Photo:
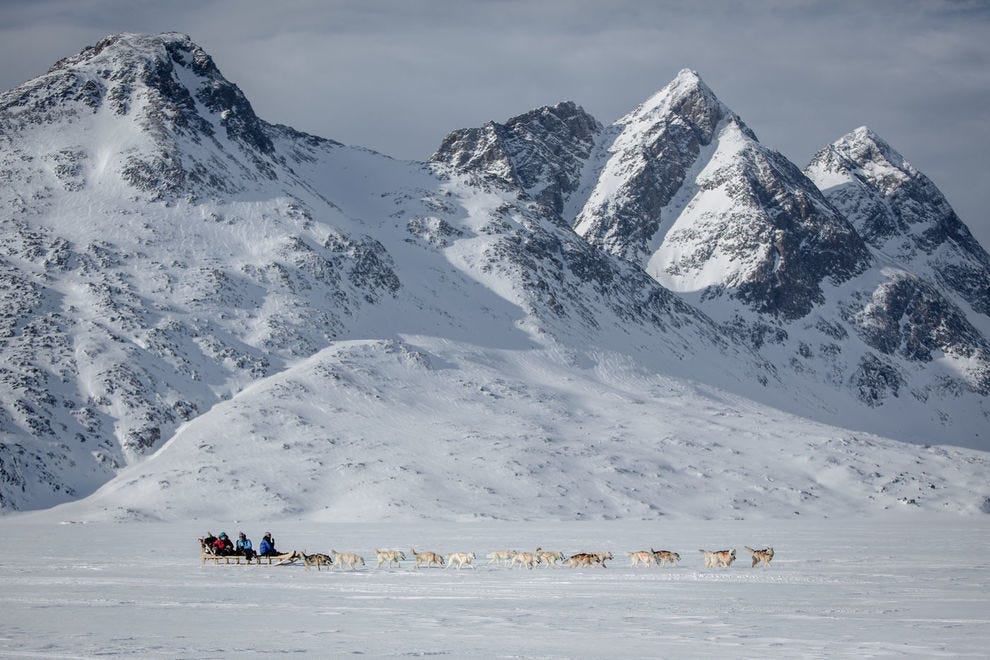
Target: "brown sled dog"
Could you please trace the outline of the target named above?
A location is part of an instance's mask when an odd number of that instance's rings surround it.
[[[666,550],[655,551],[651,547],[651,550],[657,563],[661,566],[668,563],[674,566],[680,559],[679,553]]]
[[[599,563],[604,569],[605,565],[605,560],[595,553],[579,553],[571,556],[565,563],[568,567],[575,568],[581,566],[592,566]]]
[[[429,567],[430,565],[444,566],[445,562],[444,557],[437,553],[428,551],[424,552],[418,552],[411,548],[411,553],[415,560],[415,567],[418,568],[424,564]]]
[[[759,550],[754,549],[747,546],[743,547],[752,554],[752,567],[756,567],[761,561],[766,565],[769,566],[774,556],[774,550],[772,546]]]

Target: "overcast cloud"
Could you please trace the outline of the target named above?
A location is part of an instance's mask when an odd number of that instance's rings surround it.
[[[803,166],[816,150],[862,124],[870,126],[934,180],[984,245],[990,247],[989,177],[990,165],[990,4],[983,2],[587,2],[494,0],[490,2],[244,1],[1,0],[0,9],[0,88],[7,89],[43,72],[54,62],[113,32],[185,32],[212,55],[225,76],[240,86],[264,119],[403,158],[426,159],[448,130],[506,118],[544,104],[573,99],[606,124],[627,112],[686,67],[696,69],[722,101],[738,112],[763,141]]]

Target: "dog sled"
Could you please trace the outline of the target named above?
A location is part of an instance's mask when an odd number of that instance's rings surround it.
[[[266,556],[256,555],[249,559],[241,555],[218,555],[204,551],[200,554],[204,565],[209,561],[213,561],[215,565],[224,564],[251,564],[260,565],[264,564],[269,565],[285,565],[292,564],[299,560],[300,556],[295,552]]]

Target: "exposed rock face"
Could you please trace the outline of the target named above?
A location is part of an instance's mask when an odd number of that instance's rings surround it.
[[[847,216],[871,246],[922,274],[931,273],[939,284],[953,291],[980,313],[990,316],[990,257],[958,217],[934,184],[870,129],[862,126],[817,153],[805,170],[808,175],[823,191],[827,199]]]
[[[906,272],[895,272],[871,293],[868,301],[860,308],[850,313],[848,319],[867,344],[887,355],[899,355],[908,360],[919,362],[930,362],[938,352],[966,359],[975,359],[984,363],[990,362],[990,350],[986,341],[967,319],[961,310],[944,297],[935,287]],[[985,372],[979,382],[982,393],[986,394],[989,374]]]
[[[721,122],[728,120],[750,135],[751,131],[719,101],[694,72],[684,69],[670,84],[611,127],[603,145],[608,159],[589,198],[575,220],[576,230],[589,241],[631,261],[644,263],[651,254],[651,244],[660,226],[662,209],[670,203],[687,179],[691,167],[714,138]]]
[[[458,172],[483,175],[524,191],[527,197],[543,204],[557,214],[561,214],[567,197],[578,188],[582,169],[602,128],[596,120],[573,102],[563,102],[553,106],[546,106],[509,119],[504,124],[489,122],[482,127],[457,130],[448,134],[430,161],[447,165]]]

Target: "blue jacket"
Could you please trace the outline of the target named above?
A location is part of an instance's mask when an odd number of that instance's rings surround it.
[[[275,549],[272,544],[269,543],[268,539],[262,539],[259,546],[258,554],[264,555],[266,554],[275,552]]]
[[[241,551],[245,550],[249,550],[253,548],[252,543],[250,539],[238,539],[236,543],[236,550]]]

